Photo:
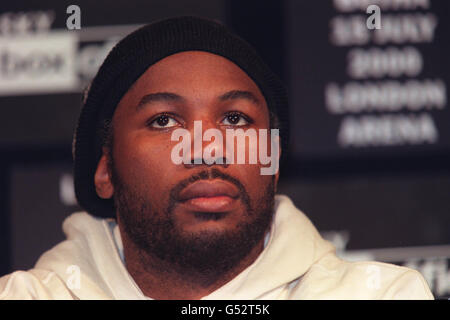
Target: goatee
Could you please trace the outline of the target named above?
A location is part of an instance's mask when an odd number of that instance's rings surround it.
[[[249,195],[241,182],[233,177],[215,168],[209,169],[196,174],[174,186],[170,192],[169,201],[162,212],[156,212],[149,200],[138,190],[151,190],[150,185],[143,189],[125,185],[112,164],[111,169],[115,193],[114,198],[115,208],[123,226],[123,230],[144,255],[154,256],[177,270],[180,274],[193,275],[202,275],[206,279],[213,278],[226,273],[239,263],[264,237],[270,227],[273,215],[275,190],[274,185],[275,181],[274,176],[266,187],[262,197],[251,201]],[[234,184],[239,190],[240,195],[239,199],[245,207],[244,213],[246,217],[232,230],[224,232],[205,230],[194,233],[178,230],[175,225],[173,212],[177,202],[178,194],[188,185],[200,179],[222,179]],[[208,219],[221,219],[220,215],[209,215]]]

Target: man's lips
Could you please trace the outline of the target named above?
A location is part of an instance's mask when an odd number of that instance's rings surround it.
[[[235,201],[239,196],[239,190],[232,184],[222,180],[201,180],[194,183],[183,189],[179,196],[179,201],[191,211],[202,212],[223,212],[231,210]]]

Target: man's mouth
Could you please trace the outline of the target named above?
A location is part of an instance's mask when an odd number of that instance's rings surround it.
[[[215,180],[201,180],[193,183],[181,191],[179,198],[180,202],[190,211],[197,212],[226,212],[231,210],[235,207],[235,203],[239,196],[239,191],[237,187],[230,183],[223,180],[213,179]]]

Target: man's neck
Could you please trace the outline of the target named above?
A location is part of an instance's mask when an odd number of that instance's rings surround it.
[[[122,233],[122,239],[127,270],[141,290],[146,296],[155,299],[167,300],[176,299],[180,300],[187,299],[199,299],[213,292],[224,285],[235,277],[253,263],[261,253],[264,247],[264,239],[261,239],[255,247],[237,264],[225,273],[212,273],[207,275],[194,272],[188,274],[150,254],[137,247],[126,235]]]

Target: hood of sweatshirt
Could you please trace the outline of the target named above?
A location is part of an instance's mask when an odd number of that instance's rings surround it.
[[[47,270],[53,272],[66,283],[73,283],[73,276],[79,276],[79,281],[69,288],[73,297],[81,299],[147,299],[151,298],[144,295],[128,272],[121,257],[123,248],[118,227],[113,219],[98,219],[85,212],[77,212],[68,217],[63,224],[63,230],[66,235],[67,239],[42,255],[34,268]],[[298,209],[294,205],[288,197],[278,194],[275,199],[274,217],[269,238],[264,249],[256,260],[248,267],[233,279],[220,288],[201,299],[269,299],[276,298],[281,292],[285,292],[303,276],[313,264],[326,254],[334,251],[333,245],[322,238],[309,219]]]

